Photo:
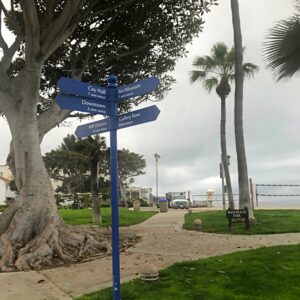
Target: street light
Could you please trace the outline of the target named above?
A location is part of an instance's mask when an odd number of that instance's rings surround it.
[[[132,204],[132,185],[134,182],[134,178],[130,178],[129,180],[130,188],[130,201]]]
[[[222,156],[221,154],[220,172],[220,177],[222,180],[222,194],[223,210],[227,209],[226,208],[225,201],[225,194],[226,190],[225,192],[224,176],[224,166]],[[226,162],[229,167],[230,164],[230,155],[227,155],[227,157]]]
[[[156,152],[154,155],[154,156],[156,163],[156,198],[158,204],[158,159],[160,158],[160,154],[159,156]]]

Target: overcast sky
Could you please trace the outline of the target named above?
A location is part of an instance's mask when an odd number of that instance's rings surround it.
[[[189,71],[193,69],[192,62],[196,56],[209,54],[212,45],[217,42],[225,42],[230,48],[233,44],[233,34],[229,0],[219,0],[219,6],[213,7],[212,12],[205,16],[206,22],[202,33],[188,47],[189,53],[187,57],[179,61],[173,74],[177,82],[163,102],[156,104],[161,111],[157,121],[118,131],[119,148],[126,148],[134,152],[144,155],[147,163],[146,174],[137,178],[134,185],[155,188],[155,163],[154,154],[158,153],[161,157],[159,161],[159,195],[171,191],[192,191],[192,194],[203,193],[209,188],[214,188],[219,193],[221,189],[221,181],[219,177],[220,147],[219,129],[220,117],[220,101],[215,92],[207,94],[200,83],[189,84]],[[300,140],[299,135],[300,124],[299,77],[286,82],[276,83],[270,71],[265,69],[261,49],[267,31],[279,20],[291,15],[293,11],[293,0],[240,0],[240,9],[243,39],[243,43],[246,48],[244,62],[251,62],[260,66],[260,70],[254,79],[244,81],[244,128],[249,176],[253,178],[254,183],[292,184],[300,183]],[[237,192],[237,173],[233,118],[233,90],[227,101],[227,140],[228,152],[231,156],[231,171],[234,191]],[[72,134],[80,123],[73,120],[68,128],[55,128],[46,136],[42,144],[43,153],[55,148],[59,145],[66,134]],[[0,164],[5,164],[11,134],[3,118],[0,122]],[[153,105],[149,103],[142,107]]]

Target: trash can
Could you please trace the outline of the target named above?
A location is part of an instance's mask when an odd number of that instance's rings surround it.
[[[159,202],[160,213],[161,212],[167,212],[168,210],[168,200],[164,199],[160,199]]]
[[[133,210],[136,211],[140,211],[140,200],[134,200],[133,203]]]

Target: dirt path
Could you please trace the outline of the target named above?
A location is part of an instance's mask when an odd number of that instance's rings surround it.
[[[149,219],[144,223],[126,228],[122,228],[120,232],[129,233],[135,233],[142,237],[142,241],[121,254],[121,277],[122,281],[127,281],[138,276],[139,270],[145,263],[149,263],[153,264],[159,268],[165,267],[178,261],[191,260],[233,252],[265,246],[292,244],[300,243],[300,233],[269,235],[246,236],[213,234],[198,232],[181,230],[186,211],[180,210],[174,210],[167,213],[160,213]],[[14,295],[7,293],[8,297],[2,298],[8,287],[3,280],[7,274],[0,274],[1,299],[68,299],[72,299],[68,296],[76,297],[89,292],[95,291],[103,287],[111,286],[111,256],[96,260],[80,264],[35,272],[19,273],[15,274],[21,277],[19,280],[14,280],[14,284],[10,286],[15,291],[19,289],[20,283],[27,280],[27,286],[31,284],[34,291],[48,290],[47,285],[51,286],[52,294],[46,294],[41,298],[26,298],[26,294],[22,293],[22,297],[19,298]],[[38,283],[36,279],[31,280],[33,274],[40,276],[45,281]],[[58,293],[53,293],[55,289]]]

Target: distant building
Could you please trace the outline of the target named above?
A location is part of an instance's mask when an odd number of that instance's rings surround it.
[[[6,199],[15,199],[16,195],[16,192],[10,190],[10,183],[13,179],[12,173],[7,165],[0,165],[0,205],[6,204]]]
[[[11,191],[10,187],[10,183],[13,179],[13,176],[8,166],[6,165],[0,165],[0,205],[6,204],[6,199],[15,199],[17,194],[15,191]],[[61,183],[60,181],[54,180],[51,179],[52,185],[54,189],[55,190]]]
[[[152,188],[142,188],[141,187],[140,192],[139,198],[144,200],[148,202],[149,205],[151,203],[153,199],[152,198]]]
[[[137,187],[131,186],[133,187],[127,188],[126,192],[127,200],[131,200],[142,199],[148,203],[148,204],[152,203],[152,188],[147,188]]]

